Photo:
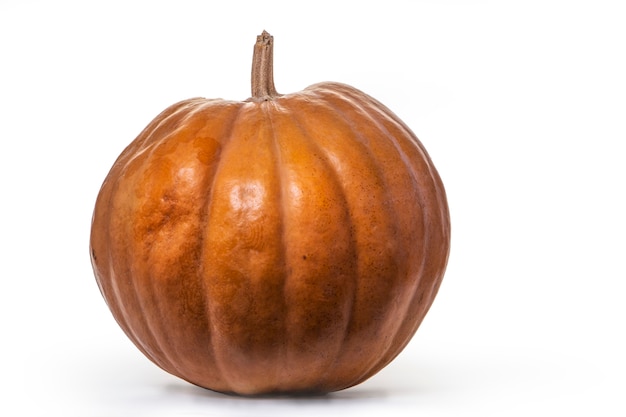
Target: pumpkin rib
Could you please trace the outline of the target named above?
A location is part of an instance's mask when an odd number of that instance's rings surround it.
[[[162,318],[164,314],[160,295],[155,287],[155,280],[150,269],[150,264],[145,264],[147,268],[134,276],[129,272],[131,287],[134,292],[141,311],[145,313],[150,312],[155,314],[142,314],[142,318],[145,324],[145,328],[152,342],[152,348],[156,349],[161,353],[160,357],[168,363],[168,372],[177,375],[185,374],[180,368],[176,353],[168,330],[164,325]],[[150,134],[148,141],[153,140],[146,149],[147,153],[139,169],[135,173],[131,187],[135,192],[143,187],[143,182],[138,175],[151,171],[159,161],[154,159],[156,151],[177,139],[170,134],[163,136],[157,129]],[[170,117],[170,123],[179,125],[188,113],[189,106],[176,113],[176,118]],[[131,212],[136,221],[134,224],[143,224],[144,220],[139,206],[131,206]],[[154,247],[154,242],[149,242],[146,254],[149,260]],[[143,281],[141,287],[145,293],[140,297],[136,279]],[[159,225],[153,233],[158,233],[164,225]],[[148,299],[148,305],[141,300]],[[147,243],[144,236],[143,244]]]
[[[154,348],[158,349],[166,360],[172,367],[168,371],[179,376],[186,373],[181,368],[185,362],[180,360],[181,356],[176,343],[172,343],[172,335],[162,319],[166,314],[163,304],[167,302],[155,287],[155,279],[151,270],[151,265],[146,264],[143,273],[144,283],[141,287],[146,291],[145,295],[150,301],[148,310],[145,304],[141,303],[141,310],[145,312],[149,311],[153,313],[144,315],[147,331],[151,334],[155,344]],[[177,142],[180,127],[201,111],[205,102],[198,100],[193,100],[186,103],[160,123],[156,125],[156,129],[148,133],[146,140],[147,146],[139,155],[145,154],[142,166],[136,173],[136,180],[150,170],[155,169],[162,171],[157,165],[160,161],[156,155],[165,153],[161,150]],[[133,207],[133,215],[139,218],[136,224],[141,224],[144,219],[140,206]],[[152,256],[152,252],[155,248],[156,241],[151,241],[146,252],[149,260]],[[157,226],[153,233],[159,233],[171,221],[164,217],[164,224]],[[173,214],[177,214],[175,207]],[[134,289],[138,291],[135,284]],[[199,131],[201,127],[195,129]],[[138,189],[135,184],[134,188]]]
[[[211,357],[219,374],[220,378],[227,387],[224,391],[232,390],[234,385],[227,372],[216,355],[215,339],[214,334],[219,333],[218,329],[215,328],[210,308],[209,293],[207,278],[204,273],[209,265],[204,261],[206,258],[206,242],[209,229],[205,226],[204,231],[201,235],[201,251],[202,267],[198,269],[203,272],[202,283],[202,288],[204,288],[206,311],[205,316],[207,320],[209,339],[210,344],[209,348],[212,353]],[[225,139],[220,141],[222,149],[214,167],[210,186],[208,190],[208,195],[203,213],[203,217],[202,224],[207,224],[208,217],[215,199],[214,197],[215,185],[218,173],[223,164],[223,160],[222,156],[226,151],[229,145],[238,120],[244,107],[242,103],[234,107],[234,111],[230,118],[231,120],[230,124],[220,136]]]
[[[370,159],[376,164],[378,175],[383,185],[382,186],[385,191],[386,201],[392,200],[389,181],[376,161],[378,160],[378,155],[374,155],[372,139],[373,135],[369,137],[358,131],[358,126],[362,125],[366,125],[375,127],[380,137],[384,137],[389,139],[397,155],[404,165],[405,169],[410,172],[410,168],[406,156],[397,145],[397,138],[384,128],[378,120],[365,110],[362,104],[362,99],[353,95],[349,95],[349,100],[343,95],[331,89],[321,88],[319,89],[334,98],[334,100],[328,100],[326,105],[330,105],[336,101],[344,101],[347,107],[358,109],[360,114],[359,118],[363,119],[366,123],[359,123],[354,121],[354,113],[349,116],[334,104],[332,104],[333,108],[337,114],[343,116],[338,118],[340,120],[352,120],[356,130],[356,135],[366,139],[366,141],[361,140],[364,144],[367,156]],[[400,331],[401,323],[399,323],[390,333],[390,339],[386,347],[382,347],[382,354],[374,356],[367,368],[350,383],[349,386],[355,385],[366,379],[380,369],[380,357],[386,355],[388,351],[394,347],[394,340],[396,336]],[[386,206],[389,218],[397,219],[398,214],[391,204]],[[397,222],[392,222],[394,235],[397,236],[401,235]],[[424,212],[424,203],[418,192],[417,195],[417,202],[420,207],[420,211]],[[409,174],[411,176],[413,187],[417,186],[414,176]],[[399,250],[402,250],[396,246],[396,255]],[[397,271],[403,274],[410,272],[407,270],[405,272]],[[415,289],[417,289],[419,282],[416,282]],[[409,308],[407,303],[403,308]],[[425,230],[424,225],[420,230]],[[383,148],[387,145],[382,144]],[[424,259],[424,253],[421,258]]]
[[[216,226],[212,233],[207,233],[206,256],[209,283],[210,312],[215,336],[216,360],[224,366],[223,371],[229,384],[228,391],[251,393],[267,380],[267,369],[279,358],[272,353],[275,345],[283,336],[281,319],[285,307],[279,294],[282,283],[281,254],[277,224],[281,221],[276,216],[276,194],[278,190],[275,175],[271,133],[257,103],[246,103],[220,159],[220,167],[216,173],[217,181],[213,187],[211,215],[207,222]],[[233,208],[232,191],[246,189],[249,180],[253,185],[260,181],[263,188],[259,206]],[[266,233],[267,242],[256,238],[260,232]],[[233,262],[224,262],[227,258]]]
[[[411,138],[415,149],[419,151],[421,158],[411,158],[403,151],[407,165],[418,184],[419,171],[411,162],[420,161],[422,165],[426,167],[430,184],[426,189],[430,189],[436,200],[437,214],[441,217],[435,222],[424,221],[432,215],[431,204],[421,204],[429,209],[429,213],[425,212],[422,218],[427,227],[427,233],[424,237],[424,242],[430,242],[430,251],[435,250],[431,237],[432,230],[432,224],[443,225],[445,229],[449,223],[446,218],[447,206],[444,194],[442,198],[443,186],[429,156],[421,143],[407,126],[399,120],[395,114],[374,99],[368,96],[370,103],[368,109],[380,115],[385,115],[395,128],[404,133],[406,137]],[[421,281],[425,278],[431,282],[426,299],[431,301],[423,304],[418,297],[424,297],[424,292],[419,290],[421,284],[417,286],[410,305],[423,308],[420,320],[416,321],[408,331],[399,333],[398,335],[405,334],[404,341],[397,344],[397,349],[381,358],[381,363],[383,367],[394,359],[406,346],[421,324],[434,299],[437,290],[441,282],[446,261],[442,262],[439,273],[433,276],[424,277],[427,260],[432,258],[425,253],[419,275]],[[392,138],[398,137],[387,128]],[[443,230],[443,239],[446,240],[446,230]],[[400,147],[399,141],[395,145]],[[421,185],[418,189],[425,189]]]
[[[154,130],[145,129],[143,133],[145,136],[140,140],[138,148],[134,157],[128,160],[120,168],[119,178],[134,179],[134,185],[130,185],[132,190],[139,190],[137,183],[139,173],[146,173],[154,163],[155,153],[159,152],[161,148],[176,140],[176,136],[172,135],[188,118],[201,111],[203,103],[200,99],[192,99],[181,102],[174,106],[174,111],[164,115],[165,117],[157,123],[154,123]],[[142,314],[145,329],[153,343],[146,343],[153,349],[160,351],[161,355],[170,366],[156,362],[163,368],[174,374],[183,374],[177,365],[178,361],[173,358],[179,355],[170,349],[173,345],[169,342],[170,336],[168,331],[160,325],[161,321],[158,317],[163,316],[163,310],[161,306],[160,297],[155,293],[153,279],[149,276],[144,276],[144,280],[149,284],[141,287],[149,291],[148,298],[153,301],[149,304],[154,307],[153,311],[157,314],[157,329],[150,322],[148,315]],[[137,293],[136,279],[131,279],[132,289],[135,293],[135,298],[142,312],[146,311],[145,305]],[[132,216],[137,216],[138,206],[132,209]],[[132,164],[139,165],[131,170]],[[143,219],[139,219],[137,224],[141,224]],[[148,269],[143,274],[150,274]],[[149,253],[152,249],[152,245],[150,245]],[[127,276],[132,276],[129,271]]]
[[[236,374],[237,370],[228,359],[229,352],[224,346],[228,335],[223,323],[225,315],[230,321],[229,306],[219,302],[225,295],[213,293],[220,290],[223,285],[215,285],[225,277],[219,257],[215,257],[215,252],[223,249],[216,246],[215,238],[220,243],[221,236],[214,236],[215,231],[224,226],[217,221],[213,222],[212,218],[219,209],[219,204],[223,204],[228,197],[222,193],[223,172],[228,171],[228,163],[233,160],[237,160],[236,139],[240,138],[235,134],[238,126],[247,122],[242,116],[246,107],[242,103],[228,121],[228,126],[220,135],[220,140],[223,144],[222,152],[216,166],[206,206],[206,214],[205,227],[202,239],[203,281],[206,289],[207,305],[206,315],[209,319],[211,350],[214,354],[215,362],[225,386],[221,388],[210,385],[210,388],[222,391],[231,391],[236,392],[239,388],[236,383],[238,379]],[[228,256],[236,256],[231,247]],[[213,298],[215,302],[211,302]]]
[[[403,350],[405,345],[398,346],[398,339],[403,333],[403,325],[409,321],[402,321],[396,328],[391,341],[381,356],[368,372],[370,376],[381,369]],[[409,310],[414,301],[424,277],[423,275],[424,267],[429,256],[427,245],[423,245],[420,265],[414,273],[418,277],[412,290],[412,294],[408,302],[405,306],[405,312]],[[422,213],[421,219],[423,234],[423,241],[427,241],[429,234],[429,229],[425,221],[425,215],[428,211],[427,206],[424,202],[421,193],[418,193],[420,209]],[[423,318],[423,316],[414,322],[415,330],[420,325]],[[410,340],[414,332],[411,332],[407,337],[407,342]],[[405,154],[401,153],[405,162]],[[414,180],[415,181],[414,175],[412,175]]]
[[[112,256],[109,244],[101,245],[101,240],[110,241],[110,223],[112,200],[112,194],[111,189],[113,184],[107,177],[103,182],[99,193],[96,200],[96,204],[92,216],[92,230],[103,230],[107,239],[102,238],[99,233],[92,232],[90,236],[90,251],[92,266],[95,273],[97,284],[108,306],[114,310],[114,316],[116,318],[121,307],[117,303],[113,303],[110,297],[115,296],[112,288],[108,288],[110,283],[112,285],[113,279],[106,277],[100,265],[104,265],[108,266],[106,276],[110,276],[110,267],[112,264]],[[110,171],[110,173],[117,169],[114,164]],[[105,253],[99,252],[102,245]],[[97,227],[101,224],[107,225],[104,227]],[[107,259],[106,263],[103,259]]]
[[[336,169],[335,169],[327,150],[319,144],[316,137],[314,137],[309,133],[309,129],[305,129],[298,115],[294,113],[294,117],[299,127],[310,139],[311,145],[315,147],[317,153],[322,159],[328,170],[332,175],[341,192],[342,201],[348,213],[347,220],[349,224],[345,226],[350,230],[351,242],[355,259],[354,262],[355,272],[352,274],[355,278],[353,285],[354,291],[351,292],[349,313],[344,323],[343,330],[343,339],[332,360],[327,368],[326,375],[321,379],[320,385],[327,385],[328,374],[333,371],[335,367],[342,355],[343,347],[348,336],[348,330],[353,320],[355,313],[356,302],[358,295],[358,279],[359,251],[355,249],[358,247],[355,235],[355,227],[352,214],[345,189],[345,185]]]
[[[390,207],[382,203],[390,199],[387,180],[381,169],[373,152],[369,137],[359,129],[359,122],[347,123],[345,122],[354,118],[345,111],[351,110],[356,106],[351,101],[335,94],[320,94],[319,90],[309,90],[308,92],[316,97],[317,101],[315,109],[311,108],[308,112],[331,118],[331,123],[326,120],[318,122],[322,124],[328,124],[336,127],[341,126],[338,130],[343,132],[342,137],[352,137],[348,140],[354,144],[350,151],[358,152],[361,156],[358,160],[369,161],[364,163],[368,168],[364,171],[369,173],[377,189],[381,190],[381,203],[376,206],[388,213],[383,218],[390,220],[386,222],[386,232],[391,236],[398,236],[398,225],[393,221],[395,214]],[[350,170],[351,174],[344,173],[340,175],[335,166],[330,162],[331,158],[328,153],[329,142],[322,146],[316,140],[316,145],[330,165],[336,179],[344,191],[345,206],[349,207],[350,221],[355,214],[354,209],[360,205],[352,207],[357,201],[350,202],[345,193],[346,186],[343,182],[350,181],[350,176],[359,173],[354,169],[359,169],[359,165],[354,165]],[[356,302],[359,296],[358,285],[356,280],[352,311],[344,331],[344,345],[354,330],[356,314],[354,308],[359,305],[366,306]],[[395,244],[390,255],[391,260],[395,260],[403,249]],[[394,270],[398,270],[393,275],[396,279],[401,273],[402,263],[393,262]],[[375,364],[377,354],[369,353],[369,361]],[[341,350],[335,360],[337,364],[346,352]],[[355,267],[360,270],[366,266],[357,260]],[[334,160],[346,161],[350,159],[335,156]],[[345,103],[341,106],[337,105],[338,100]],[[358,238],[354,237],[352,242],[358,242]],[[393,291],[397,288],[395,284],[391,286]],[[391,319],[387,314],[385,320]],[[366,116],[366,124],[370,123]],[[355,276],[359,276],[359,271]]]
[[[282,290],[282,299],[284,300],[289,277],[287,269],[288,261],[287,253],[288,251],[286,235],[286,228],[283,224],[286,210],[286,202],[284,186],[284,169],[281,154],[279,141],[273,121],[272,110],[279,111],[275,101],[271,100],[259,103],[258,106],[264,114],[265,119],[269,124],[269,129],[272,139],[272,153],[274,157],[274,169],[279,183],[277,184],[278,193],[277,197],[278,201],[278,218],[282,220],[278,222],[280,247],[280,261],[283,271],[287,271],[283,275]],[[285,358],[287,351],[287,346],[289,346],[289,334],[286,321],[282,319],[282,331],[284,343],[280,346],[280,356]],[[273,377],[268,378],[273,381],[272,385],[276,384],[280,384],[278,376],[280,372],[275,366]],[[288,304],[284,303],[284,309],[285,315],[288,315]],[[274,109],[269,108],[272,105]]]
[[[138,348],[147,353],[147,357],[164,369],[169,372],[176,369],[171,361],[165,354],[160,346],[154,333],[151,328],[145,315],[141,314],[134,314],[132,317],[136,319],[133,324],[128,320],[126,330],[133,335],[132,341],[137,341]],[[140,311],[143,311],[143,303],[137,289],[135,279],[128,266],[128,258],[125,256],[121,258],[125,261],[119,263],[120,259],[114,260],[112,256],[110,265],[113,272],[112,276],[120,276],[114,269],[122,268],[121,275],[125,277],[124,281],[128,283],[128,291],[124,291],[131,299],[131,305],[138,306]],[[111,205],[115,206],[115,196],[117,196],[122,179],[127,180],[123,173],[130,163],[136,163],[139,158],[134,158],[120,167],[122,172],[116,178],[115,184],[113,185]],[[117,305],[122,306],[128,305],[123,300],[122,291],[117,284],[119,280],[113,277],[112,282],[116,288],[116,293]],[[135,328],[139,323],[148,340],[144,342],[142,337],[138,333],[139,329]],[[111,238],[111,231],[114,227],[109,227],[109,241]],[[128,311],[124,315],[125,318],[129,316]],[[112,213],[116,210],[110,209],[109,212]],[[128,234],[125,236],[132,236],[132,234]]]
[[[213,159],[209,176],[208,186],[205,194],[200,200],[204,202],[199,214],[199,218],[200,232],[197,244],[199,256],[199,266],[197,269],[196,278],[198,285],[202,290],[202,300],[204,313],[202,316],[205,321],[206,335],[208,339],[207,352],[204,360],[210,361],[213,368],[217,371],[218,375],[210,375],[210,377],[216,376],[218,383],[227,384],[223,369],[215,359],[215,348],[213,342],[214,337],[212,327],[212,319],[209,309],[208,289],[206,279],[206,262],[204,262],[204,254],[205,249],[204,245],[208,228],[201,225],[207,225],[207,220],[213,200],[213,193],[216,176],[222,160],[221,156],[229,141],[214,139],[219,145],[219,152]],[[224,118],[231,121],[229,127],[219,136],[229,137],[234,129],[238,115],[241,110],[241,106],[226,106],[220,111],[228,115],[219,114],[219,116],[214,115],[211,107],[212,101],[200,110],[208,113],[207,120],[213,121],[216,118]],[[202,380],[189,381],[202,387]],[[209,124],[206,120],[199,132],[206,129]]]
[[[118,285],[116,266],[120,263],[113,256],[112,245],[105,245],[107,248],[108,267],[106,282],[111,284],[111,292],[109,296],[109,304],[115,306],[115,310],[118,312],[115,316],[116,320],[121,324],[124,331],[135,344],[148,358],[152,359],[156,356],[152,352],[146,349],[130,323],[128,319],[132,317],[128,312],[127,308],[127,304],[123,302],[122,296],[122,292]],[[107,214],[106,225],[103,229],[106,236],[106,242],[112,242],[111,233],[113,228],[111,224],[114,202],[114,197],[122,177],[118,175],[113,177],[115,181],[106,184],[110,189],[105,213]],[[123,169],[123,165],[116,163],[111,171]],[[107,178],[111,178],[111,172]]]
[[[383,104],[375,103],[371,103],[366,107],[362,105],[363,109],[370,117],[390,139],[400,154],[403,162],[406,168],[410,174],[417,189],[423,189],[419,185],[418,175],[412,161],[401,146],[398,139],[400,136],[392,133],[384,124],[380,123],[378,118],[370,113],[373,109],[377,113]],[[390,344],[389,349],[382,355],[377,364],[373,369],[377,368],[380,369],[392,360],[402,351],[406,344],[405,342],[398,344],[397,338],[401,335],[406,333],[402,331],[402,322],[393,337],[394,343]],[[424,270],[428,256],[428,246],[424,244],[420,266],[416,273],[418,277],[407,310],[414,304],[415,298],[419,292],[419,288],[424,280]],[[428,217],[430,205],[426,204],[423,193],[418,193],[420,208],[422,212],[421,217],[424,231],[423,242],[429,242],[430,236],[430,224],[424,220]],[[423,316],[413,324],[414,330],[405,335],[407,344],[421,323]],[[384,119],[395,121],[391,114],[384,112]],[[411,132],[404,131],[403,137],[413,138]],[[417,158],[427,163],[429,162],[421,154],[422,158]],[[352,92],[346,92],[348,95]]]
[[[97,230],[103,232],[103,237],[96,234],[92,234],[96,241],[105,240],[106,257],[98,253],[98,259],[104,258],[108,260],[106,271],[102,271],[97,262],[94,264],[94,268],[98,270],[97,275],[99,284],[104,291],[106,301],[113,313],[114,317],[124,332],[141,352],[160,366],[165,369],[152,352],[146,348],[137,334],[131,325],[129,320],[132,316],[128,311],[127,304],[123,302],[122,293],[118,285],[118,275],[114,268],[118,265],[117,260],[113,257],[111,241],[111,234],[112,230],[111,223],[113,210],[114,196],[121,178],[118,174],[114,176],[112,174],[124,167],[118,163],[113,166],[102,187],[96,207],[104,206],[104,217],[101,221],[104,226]],[[94,248],[98,243],[94,242]],[[115,181],[110,181],[111,177]],[[97,211],[93,212],[97,215]]]
[[[290,110],[285,118],[291,123],[300,134],[300,138],[303,142],[302,146],[309,148],[312,154],[316,156],[323,169],[336,185],[335,189],[338,193],[337,197],[341,200],[335,204],[341,207],[345,207],[345,220],[347,223],[343,228],[348,230],[349,241],[348,242],[350,256],[355,259],[353,261],[354,270],[349,275],[353,277],[353,282],[349,285],[353,289],[357,287],[358,274],[356,270],[358,256],[358,252],[354,235],[354,226],[347,202],[347,198],[345,187],[326,152],[318,142],[316,136],[312,133],[310,129],[305,128],[299,116],[297,111]],[[325,357],[333,358],[324,361],[325,364],[319,367],[318,375],[325,375],[321,378],[316,378],[321,389],[325,384],[326,376],[333,370],[342,350],[348,326],[352,319],[354,312],[355,299],[356,295],[355,291],[345,291],[349,296],[347,311],[347,316],[341,318],[343,330],[341,332],[344,336],[336,342],[332,353],[326,353]],[[293,136],[287,140],[297,140]],[[316,375],[306,375],[309,377],[315,377]],[[284,108],[292,107],[286,105]],[[297,256],[290,258],[297,259]],[[286,259],[290,259],[289,254]]]
[[[206,369],[207,373],[216,374],[216,367],[214,361],[209,364],[203,363],[198,366],[189,360],[189,350],[199,349],[198,338],[210,345],[209,319],[206,313],[207,300],[204,282],[200,274],[202,267],[201,255],[202,249],[203,229],[206,206],[207,194],[210,188],[197,185],[201,188],[189,189],[189,193],[178,197],[174,194],[172,198],[191,199],[198,200],[192,207],[198,207],[198,210],[182,211],[176,207],[169,222],[183,221],[182,227],[191,227],[198,238],[194,240],[192,235],[188,241],[195,243],[180,254],[179,260],[192,259],[199,268],[188,269],[177,259],[173,259],[169,280],[183,280],[177,285],[182,295],[187,294],[183,306],[185,310],[194,315],[194,320],[187,323],[194,323],[196,338],[189,339],[190,335],[189,330],[181,327],[173,327],[169,324],[163,328],[163,339],[169,349],[168,354],[171,360],[179,365],[176,375],[188,380],[193,379],[199,374],[199,368]],[[220,102],[211,101],[209,102],[198,102],[183,115],[180,126],[163,138],[161,144],[154,148],[154,153],[159,153],[159,146],[167,146],[166,141],[175,141],[181,146],[196,148],[195,142],[201,137],[206,141],[212,140],[217,150],[212,156],[212,161],[219,160],[222,144],[211,137],[205,138],[200,134],[208,127],[204,116],[207,112],[215,118],[229,113],[232,109]],[[154,309],[160,317],[166,318],[173,307],[180,315],[177,305],[171,298],[173,294],[168,291],[158,294],[153,304]],[[202,183],[212,183],[215,170],[208,168],[201,169],[203,177]],[[189,155],[195,155],[189,162],[203,164],[207,163],[192,151]],[[163,245],[162,237],[157,237],[148,252],[152,252],[157,244]],[[172,169],[172,173],[188,165],[175,163]],[[170,174],[168,189],[175,190],[175,184]],[[186,203],[182,202],[181,208],[185,208]],[[174,228],[179,226],[173,223]]]
[[[120,293],[115,276],[114,268],[115,262],[113,258],[110,245],[106,244],[104,248],[106,255],[98,254],[96,259],[95,255],[92,255],[94,260],[93,266],[96,271],[97,282],[104,297],[116,320],[124,332],[140,351],[149,358],[154,358],[144,348],[136,334],[130,330],[127,318],[129,315],[126,309],[125,304],[120,301]],[[105,182],[102,189],[103,191],[99,197],[97,207],[103,204],[106,209],[102,210],[106,218],[100,221],[107,226],[101,229],[106,237],[105,241],[110,242],[111,227],[110,226],[112,200],[112,193],[111,189],[114,184]],[[109,266],[104,273],[98,265],[98,259],[106,258],[107,262],[102,264]],[[92,243],[92,253],[94,253],[96,242]],[[101,216],[94,211],[94,215]],[[92,234],[92,239],[96,236]]]
[[[383,126],[388,137],[392,138],[402,155],[405,163],[412,174],[417,188],[422,189],[419,183],[416,167],[412,165],[411,161],[420,160],[427,168],[428,176],[433,184],[432,191],[440,204],[442,185],[430,159],[419,141],[406,125],[400,122],[395,114],[374,99],[358,90],[346,85],[332,83],[330,90],[340,89],[342,93],[353,97],[356,102],[368,104],[367,109],[373,121],[380,125],[381,115],[383,121],[385,120],[398,128],[402,135],[393,134],[387,127]],[[438,274],[424,277],[424,269],[426,265],[426,259],[431,257],[425,253],[422,257],[422,264],[418,276],[420,276],[408,308],[421,305],[421,299],[424,295],[424,290],[420,291],[420,281],[431,281],[432,285],[428,290],[428,298],[430,302],[420,314],[421,318],[416,321],[408,333],[400,327],[396,337],[406,333],[405,341],[401,343],[396,342],[390,346],[397,345],[397,349],[389,351],[387,355],[381,357],[379,369],[383,367],[399,354],[411,338],[421,323],[433,300],[436,288],[440,285],[445,263]],[[411,159],[402,148],[397,139],[402,137],[408,137],[421,156]],[[447,225],[447,220],[443,217],[440,224]],[[431,207],[422,199],[421,206]],[[424,235],[424,241],[431,241],[430,236]],[[446,204],[443,210],[439,210],[445,217]],[[424,222],[429,226],[425,231],[430,230],[430,222]],[[327,83],[322,83],[320,87],[327,87]],[[432,242],[430,242],[431,250],[435,249]],[[424,213],[423,220],[429,217]],[[369,112],[374,111],[374,116]]]

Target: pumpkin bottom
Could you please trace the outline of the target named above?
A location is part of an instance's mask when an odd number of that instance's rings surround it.
[[[190,381],[182,377],[178,377],[199,388],[207,390],[212,392],[229,396],[253,398],[271,398],[280,397],[301,398],[306,397],[310,398],[319,397],[323,397],[331,393],[343,390],[359,384],[363,381],[341,387],[314,387],[293,389],[287,388],[256,387],[256,389],[240,390],[229,388],[225,388],[213,387],[208,384],[201,384]],[[298,384],[293,384],[297,386]]]
[[[232,396],[259,398],[266,397],[321,397],[333,392],[340,391],[360,384],[380,371],[385,365],[379,365],[375,369],[363,370],[350,375],[332,375],[332,371],[317,378],[307,375],[297,375],[279,380],[268,378],[260,378],[257,374],[248,378],[241,376],[224,384],[220,384],[217,379],[209,375],[204,375],[192,377],[177,372],[173,372],[153,361],[167,372],[197,387],[221,394]]]
[[[234,397],[255,398],[275,398],[279,397],[292,398],[309,398],[324,397],[333,392],[334,392],[339,390],[272,390],[262,391],[258,393],[241,393],[236,391],[226,390],[222,391],[204,387],[200,385],[192,384],[198,387],[205,390],[211,391],[215,393]]]

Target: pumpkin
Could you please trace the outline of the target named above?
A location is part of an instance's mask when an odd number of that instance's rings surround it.
[[[118,157],[99,191],[93,215],[90,243],[91,260],[99,288],[117,322],[142,353],[164,370],[187,381],[215,391],[245,395],[323,393],[349,388],[369,378],[393,360],[409,342],[431,305],[441,283],[449,254],[450,224],[445,190],[427,151],[409,128],[385,106],[357,89],[340,83],[320,83],[293,94],[279,95],[274,87],[272,65],[273,37],[264,31],[255,44],[252,71],[252,97],[244,101],[195,98],[176,103],[158,115]]]

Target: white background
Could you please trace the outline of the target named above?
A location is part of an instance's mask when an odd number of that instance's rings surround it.
[[[0,1],[0,394],[0,414],[9,416],[292,416],[296,415],[423,416],[626,416],[626,322],[626,208],[625,197],[626,87],[626,12],[622,1],[338,1],[278,2],[269,0],[220,2],[180,1]],[[447,275],[432,309],[408,348],[385,370],[358,387],[320,398],[302,399],[245,399],[210,393],[167,375],[142,356],[117,327],[98,291],[89,263],[88,240],[92,209],[99,187],[115,158],[152,118],[175,101],[197,96],[245,100],[249,94],[250,61],[255,37],[265,28],[275,37],[275,79],[279,92],[294,92],[316,82],[330,80],[348,83],[378,98],[410,125],[428,149],[447,187],[453,227],[453,243]]]

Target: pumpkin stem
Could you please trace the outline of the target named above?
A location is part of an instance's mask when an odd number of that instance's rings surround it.
[[[258,36],[254,47],[251,82],[252,101],[267,101],[279,95],[275,89],[273,77],[273,37],[265,29],[262,34]]]

